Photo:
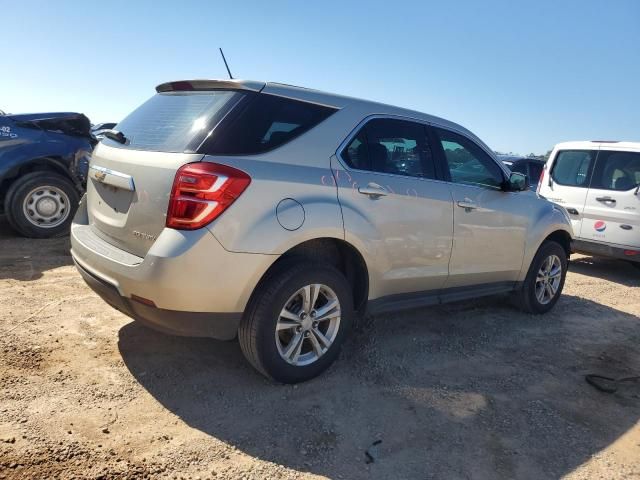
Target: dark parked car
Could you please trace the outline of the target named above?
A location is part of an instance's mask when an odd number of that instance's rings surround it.
[[[115,122],[106,122],[104,123],[95,124],[91,127],[91,131],[93,135],[97,140],[101,140],[104,136],[105,132],[110,130],[114,128],[116,124]]]
[[[528,176],[531,190],[536,190],[537,185],[543,170],[545,164],[544,160],[533,157],[526,157],[503,155],[497,155],[498,159],[504,164],[513,172],[521,173]]]
[[[79,113],[41,113],[16,115],[0,114],[0,214],[5,214],[10,225],[22,235],[35,238],[44,238],[59,235],[67,232],[85,186],[87,177],[89,158],[96,141],[91,135],[89,118]]]

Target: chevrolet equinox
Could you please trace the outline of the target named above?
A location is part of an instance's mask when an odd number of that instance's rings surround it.
[[[290,383],[308,380],[324,370],[335,360],[357,314],[378,314],[510,291],[520,309],[537,315],[553,308],[563,289],[572,234],[568,212],[530,192],[526,175],[509,172],[481,140],[457,124],[419,112],[282,84],[229,80],[191,80],[160,84],[155,95],[109,131],[91,155],[87,188],[71,228],[72,256],[82,277],[107,303],[141,323],[170,334],[231,340],[237,336],[244,355],[259,372],[276,381]]]

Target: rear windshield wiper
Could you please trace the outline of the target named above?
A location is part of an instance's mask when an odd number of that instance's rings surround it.
[[[126,144],[127,140],[126,136],[120,131],[114,130],[107,130],[103,133],[105,137],[106,137],[122,144]]]

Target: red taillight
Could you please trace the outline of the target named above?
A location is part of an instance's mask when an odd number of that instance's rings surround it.
[[[635,256],[640,254],[640,252],[635,250],[624,250],[624,255],[627,256]]]
[[[166,226],[174,229],[191,230],[200,228],[211,222],[223,212],[238,198],[251,182],[251,178],[244,172],[228,166],[207,162],[199,162],[185,165],[177,171],[171,193],[167,215]]]

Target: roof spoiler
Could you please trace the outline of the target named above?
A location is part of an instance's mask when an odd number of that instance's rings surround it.
[[[195,91],[218,90],[237,90],[259,92],[267,85],[263,82],[243,80],[182,80],[163,83],[155,87],[158,93],[174,91]]]

